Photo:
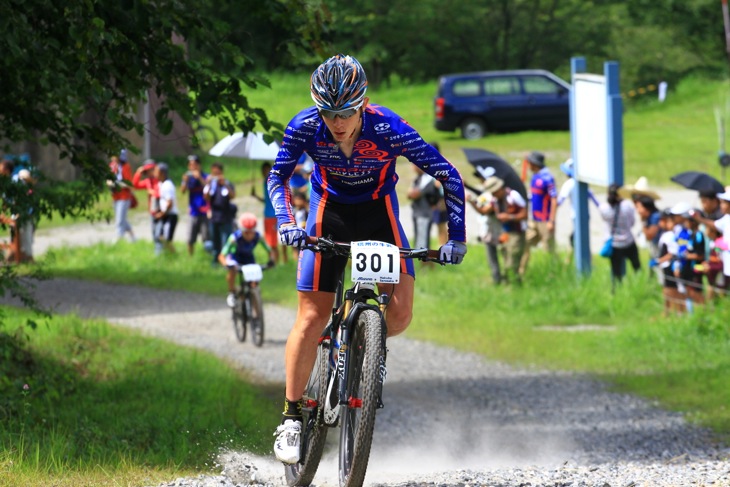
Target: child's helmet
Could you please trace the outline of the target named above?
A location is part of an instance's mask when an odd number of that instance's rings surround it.
[[[257,218],[253,213],[247,212],[241,215],[239,222],[242,229],[251,230],[256,228],[257,224]]]

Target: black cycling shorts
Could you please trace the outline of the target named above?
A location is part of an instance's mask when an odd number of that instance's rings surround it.
[[[409,247],[408,241],[399,220],[399,209],[396,194],[392,193],[379,199],[357,204],[346,204],[328,201],[326,194],[322,196],[312,193],[310,203],[310,209],[306,228],[308,235],[329,237],[336,241],[347,242],[369,240],[375,240],[394,244],[400,247]],[[300,252],[297,275],[297,290],[302,291],[316,291],[335,292],[338,280],[348,261],[347,257],[320,254],[307,250]],[[401,259],[401,272],[415,277],[414,265],[411,259]]]

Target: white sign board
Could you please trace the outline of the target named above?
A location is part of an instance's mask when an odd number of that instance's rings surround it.
[[[574,84],[573,89],[575,106],[573,112],[575,119],[574,124],[575,134],[573,139],[576,146],[573,151],[574,157],[575,176],[578,181],[590,184],[605,186],[609,185],[607,90],[605,76],[592,74],[576,73],[573,78]]]

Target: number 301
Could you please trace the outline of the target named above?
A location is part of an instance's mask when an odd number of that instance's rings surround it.
[[[368,269],[367,254],[363,253],[357,253],[355,256],[355,264],[356,268],[360,273]],[[376,253],[370,255],[370,270],[377,273],[381,271],[382,263],[382,256]],[[388,273],[394,273],[394,258],[392,254],[387,254],[388,266]]]

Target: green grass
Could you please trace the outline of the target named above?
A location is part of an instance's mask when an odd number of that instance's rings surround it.
[[[242,449],[260,453],[268,450],[271,431],[278,421],[277,409],[270,398],[232,368],[210,353],[172,344],[96,320],[83,320],[73,316],[57,316],[26,336],[0,334],[6,356],[0,363],[0,485],[24,486],[147,485],[183,475],[215,471],[215,457],[223,448]],[[22,329],[28,314],[9,308],[2,308],[6,315],[5,330]]]
[[[417,275],[413,324],[407,332],[410,337],[433,341],[515,364],[590,373],[607,380],[623,390],[657,399],[666,406],[686,413],[701,424],[710,426],[726,438],[730,438],[730,415],[725,408],[730,402],[730,304],[727,300],[700,310],[690,317],[663,318],[661,289],[645,268],[640,274],[628,276],[613,296],[606,259],[595,258],[593,274],[589,279],[578,278],[573,267],[549,260],[543,252],[535,252],[523,287],[491,286],[483,247],[471,245],[466,266],[422,269]],[[63,249],[50,269],[57,275],[193,291],[224,296],[223,274],[209,268],[207,259],[193,262],[181,255],[168,260],[154,258],[145,244],[124,245]],[[295,266],[290,264],[267,272],[262,288],[265,300],[293,306],[296,299],[294,288]],[[598,331],[572,332],[571,325],[601,325]],[[544,330],[545,325],[555,326],[557,330]]]

